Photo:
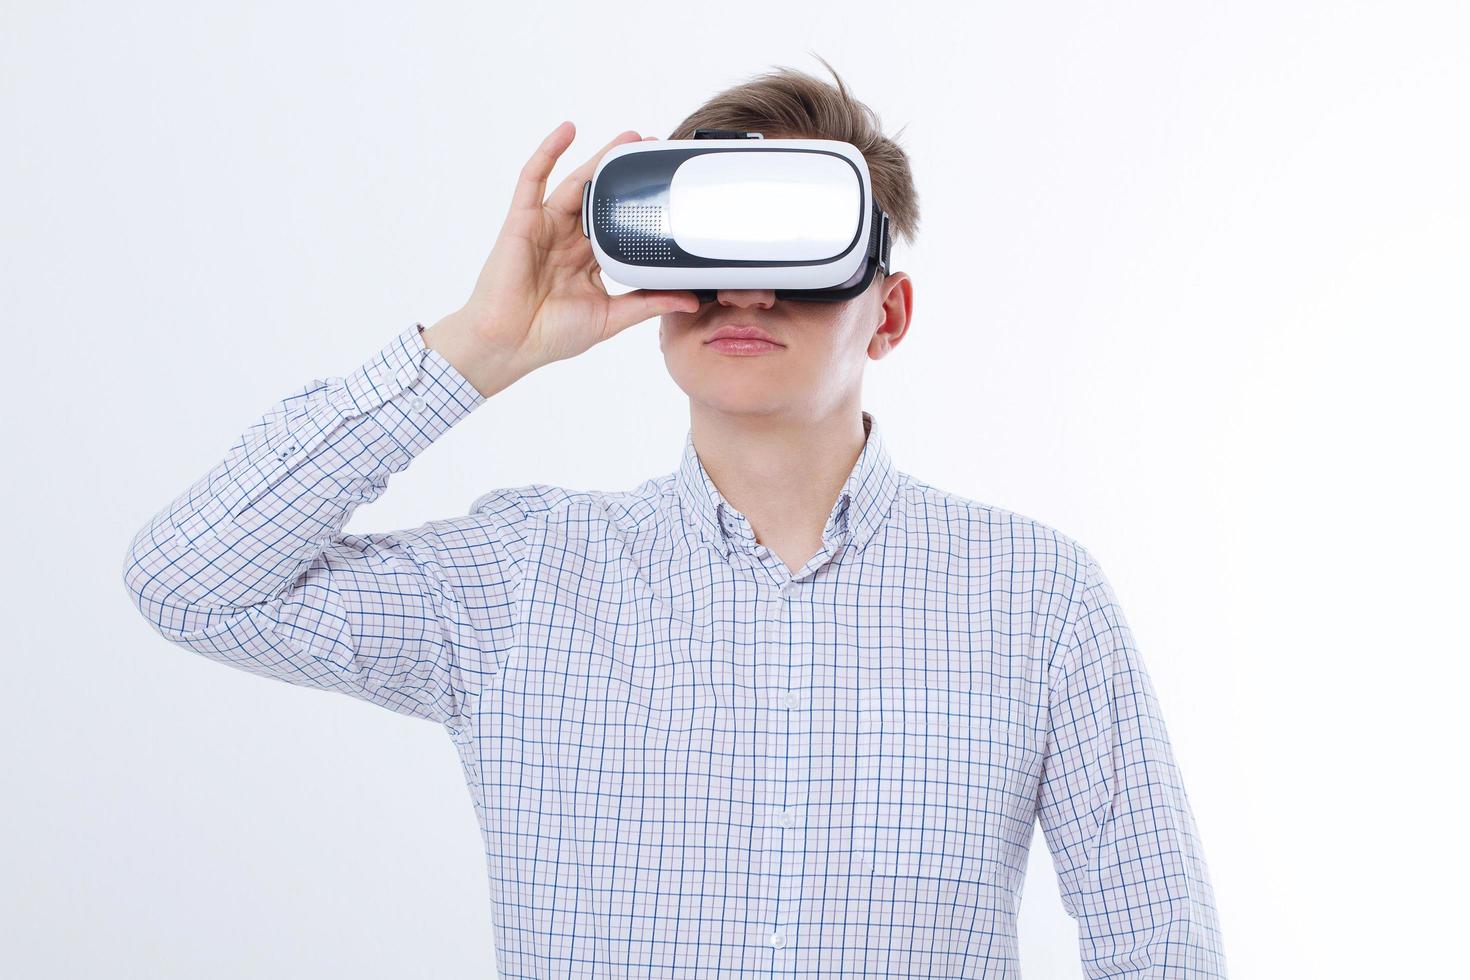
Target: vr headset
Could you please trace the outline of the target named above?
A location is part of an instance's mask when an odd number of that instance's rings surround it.
[[[582,227],[601,269],[614,281],[634,288],[693,291],[702,303],[713,302],[719,289],[772,289],[777,299],[834,302],[851,299],[867,289],[878,269],[891,272],[890,220],[874,199],[866,160],[853,144],[834,140],[764,139],[761,134],[699,128],[692,139],[635,142],[616,146],[605,154],[583,190]]]

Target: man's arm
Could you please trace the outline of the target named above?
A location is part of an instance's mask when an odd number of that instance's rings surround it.
[[[573,356],[656,314],[699,311],[694,293],[639,289],[609,297],[580,222],[582,189],[605,153],[639,134],[625,131],[570,174],[546,197],[546,180],[574,132],[565,122],[545,138],[522,168],[506,221],[465,305],[425,331],[415,324],[347,378],[313,382],[274,406],[209,473],[144,526],[130,543],[123,575],[141,613],[167,638],[221,662],[298,684],[342,691],[409,715],[447,722],[459,716],[467,694],[499,666],[513,635],[524,514],[513,491],[483,496],[467,518],[429,523],[415,530],[360,536],[341,533],[354,507],[380,496],[390,476],[486,399],[542,365]]]
[[[1078,923],[1083,968],[1087,977],[1224,978],[1227,974],[1213,891],[1182,779],[1173,756],[1157,697],[1111,586],[1096,561],[1082,549],[1085,568],[1069,634],[1049,671],[1050,735],[1040,791],[1039,818],[1056,867],[1064,908]]]
[[[143,616],[169,641],[240,669],[305,686],[336,690],[414,717],[446,722],[458,715],[465,695],[498,667],[500,650],[510,641],[520,559],[518,531],[524,517],[511,494],[490,495],[490,504],[463,518],[431,522],[416,529],[363,535],[342,533],[355,507],[378,498],[393,474],[487,398],[425,341],[415,323],[347,377],[313,381],[272,407],[234,443],[225,458],[137,532],[128,549],[123,576],[130,594]]]

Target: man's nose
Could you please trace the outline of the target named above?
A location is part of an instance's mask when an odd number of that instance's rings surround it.
[[[717,290],[717,302],[722,306],[728,306],[741,308],[754,307],[765,309],[771,308],[776,301],[775,291],[770,289],[762,290],[751,289],[737,290]]]

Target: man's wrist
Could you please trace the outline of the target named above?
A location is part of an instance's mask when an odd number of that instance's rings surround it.
[[[471,327],[455,313],[451,313],[420,332],[427,348],[436,352],[485,397],[489,398],[513,384],[532,369],[509,352],[495,347],[480,340]]]

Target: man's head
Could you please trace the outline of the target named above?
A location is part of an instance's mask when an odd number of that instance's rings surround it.
[[[885,356],[905,334],[912,312],[912,284],[906,272],[878,272],[866,292],[844,302],[777,301],[774,290],[721,290],[695,313],[670,313],[661,317],[660,344],[671,376],[692,401],[719,413],[811,419],[846,409],[856,410],[865,362]],[[833,139],[854,144],[867,161],[875,198],[889,216],[892,238],[911,245],[918,229],[918,202],[906,153],[884,134],[873,110],[852,98],[835,70],[822,60],[837,81],[836,86],[791,68],[779,68],[716,95],[682,122],[667,139],[690,139],[698,128],[761,132],[766,139]],[[755,327],[782,346],[761,353],[743,354],[710,346],[711,337],[725,326]]]

